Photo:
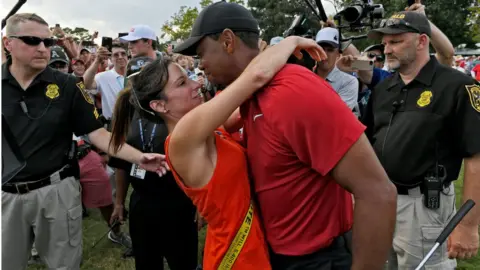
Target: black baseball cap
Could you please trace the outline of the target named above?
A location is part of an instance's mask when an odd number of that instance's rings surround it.
[[[50,64],[54,63],[55,62],[62,62],[68,65],[70,62],[68,56],[62,47],[56,46],[55,46],[51,48],[51,57],[49,63]]]
[[[380,27],[380,28],[372,30],[368,33],[368,37],[372,39],[381,39],[384,34],[393,35],[405,33],[409,32],[414,33],[425,34],[431,37],[431,28],[428,19],[425,15],[416,12],[408,11],[403,12],[395,13],[388,19],[382,21]]]
[[[175,47],[174,52],[185,55],[192,56],[196,55],[196,49],[200,41],[206,36],[223,32],[227,28],[233,31],[238,31],[251,32],[259,34],[259,27],[258,23],[249,10],[238,4],[221,1],[210,5],[205,8],[200,12],[193,25],[190,37],[183,43]]]
[[[383,44],[373,44],[375,45],[371,45],[364,49],[364,52],[368,52],[372,51],[377,50],[381,51],[383,55],[384,49],[385,49]]]

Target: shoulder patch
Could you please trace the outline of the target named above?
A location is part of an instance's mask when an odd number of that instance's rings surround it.
[[[470,102],[473,109],[477,111],[478,112],[480,112],[480,85],[466,85],[465,87],[469,95]]]
[[[87,92],[86,92],[84,83],[83,82],[79,82],[76,84],[83,96],[86,101],[91,104],[94,105],[94,101],[93,100]]]
[[[59,88],[57,84],[49,84],[46,89],[45,95],[49,98],[53,100],[54,99],[59,97]]]

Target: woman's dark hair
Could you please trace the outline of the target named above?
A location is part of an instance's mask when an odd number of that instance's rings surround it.
[[[113,148],[114,153],[118,152],[126,140],[131,121],[136,110],[141,118],[145,118],[149,121],[158,123],[163,121],[150,107],[149,102],[156,99],[166,100],[163,90],[169,79],[168,67],[173,61],[167,57],[162,57],[143,67],[141,71],[135,75],[133,75],[128,79],[127,86],[119,94],[114,108],[112,122],[112,136],[110,142],[110,147]]]

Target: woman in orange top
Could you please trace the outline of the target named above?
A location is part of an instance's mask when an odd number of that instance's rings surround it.
[[[168,162],[178,184],[191,199],[208,224],[208,228],[204,253],[203,269],[271,269],[268,256],[268,251],[257,212],[253,207],[245,153],[243,148],[221,129],[218,129],[240,105],[265,84],[283,67],[292,53],[297,49],[307,49],[316,60],[320,60],[320,55],[325,55],[315,41],[298,37],[290,37],[255,58],[236,81],[224,90],[222,94],[203,104],[199,83],[189,79],[178,65],[167,59],[158,59],[144,67],[142,71],[130,79],[133,85],[132,90],[123,91],[118,98],[114,114],[112,145],[117,151],[122,146],[129,124],[125,123],[132,105],[143,116],[152,121],[164,121],[168,128],[170,135],[166,142],[165,147]]]

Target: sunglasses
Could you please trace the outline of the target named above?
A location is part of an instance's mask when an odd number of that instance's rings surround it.
[[[405,21],[400,19],[387,19],[381,21],[380,26],[382,28],[388,27],[393,28],[405,27],[415,31],[415,32],[420,33],[420,30],[415,27],[408,22]]]
[[[57,43],[56,39],[51,38],[47,38],[43,39],[38,37],[32,36],[9,36],[9,38],[16,38],[21,40],[26,44],[30,46],[37,46],[41,43],[43,42],[44,46],[48,48],[51,47]]]
[[[49,66],[54,69],[63,69],[67,67],[67,64],[62,62],[55,62],[49,65]]]
[[[374,60],[380,62],[384,61],[384,57],[382,55],[378,55],[374,53],[369,53],[368,52],[367,57],[371,59],[376,59]]]

